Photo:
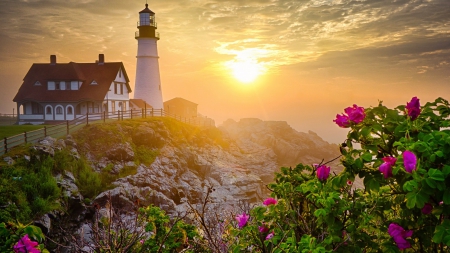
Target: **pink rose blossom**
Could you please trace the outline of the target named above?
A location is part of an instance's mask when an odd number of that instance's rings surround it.
[[[349,120],[357,124],[362,122],[364,119],[366,115],[365,114],[364,109],[363,107],[359,107],[355,104],[354,103],[353,107],[349,107],[344,110],[344,111],[348,116]]]
[[[264,225],[258,227],[260,233],[267,233],[269,230],[269,228]]]
[[[406,107],[408,114],[408,116],[412,119],[410,120],[414,120],[420,115],[420,111],[421,112],[419,99],[417,97],[413,97],[410,102],[407,103]]]
[[[341,114],[341,115],[337,114],[335,120],[333,120],[339,127],[346,128],[350,127],[351,123],[359,124],[363,121],[366,115],[365,116],[364,108],[362,107],[358,107],[355,103],[352,107],[348,107],[344,110],[345,114]]]
[[[411,247],[410,243],[406,240],[407,237],[411,237],[413,233],[413,231],[412,230],[404,231],[406,230],[399,225],[395,223],[391,223],[389,226],[388,231],[389,234],[394,240],[400,250],[406,249]]]
[[[239,215],[238,214],[235,218],[238,222],[238,227],[241,229],[246,225],[248,221],[250,216],[248,215],[244,212],[243,214]]]
[[[395,164],[397,160],[396,158],[392,157],[385,157],[381,159],[385,162],[379,167],[380,172],[382,172],[384,176],[385,180],[386,179],[389,177],[393,176],[392,172],[392,168]]]
[[[426,203],[422,209],[421,210],[423,214],[427,215],[431,213],[433,209],[433,207],[430,203]]]
[[[15,253],[40,253],[40,250],[36,247],[38,247],[38,243],[30,240],[27,234],[21,238],[14,246],[13,249]]]
[[[416,171],[417,158],[413,152],[407,150],[403,152],[404,166],[406,171],[410,173],[412,173],[415,169]]]
[[[277,204],[277,200],[273,198],[266,198],[268,199],[264,200],[263,204],[266,206],[272,205],[273,203],[273,205]]]
[[[336,117],[336,119],[332,121],[335,122],[339,127],[344,128],[348,128],[351,124],[349,117],[343,114],[341,115],[337,114]]]
[[[265,240],[269,240],[273,238],[274,234],[274,232],[269,233],[266,237]]]
[[[330,171],[330,167],[326,166],[327,165],[323,165],[317,168],[317,176],[320,181],[326,181],[329,176]]]

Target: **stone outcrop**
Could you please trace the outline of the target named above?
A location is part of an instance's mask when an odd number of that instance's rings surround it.
[[[266,184],[272,182],[275,172],[282,166],[294,166],[301,162],[306,164],[319,163],[334,158],[338,155],[338,146],[327,143],[313,132],[300,133],[290,127],[286,122],[276,121],[264,121],[257,119],[243,119],[238,122],[231,120],[226,121],[219,129],[200,129],[182,124],[174,128],[165,121],[144,122],[136,126],[121,125],[117,123],[115,129],[108,126],[107,130],[95,125],[90,126],[89,141],[78,149],[98,171],[110,164],[114,165],[111,173],[115,173],[126,164],[130,166],[137,166],[137,173],[118,179],[113,183],[114,189],[100,194],[95,200],[100,203],[105,201],[107,195],[111,195],[113,200],[117,201],[116,205],[126,207],[137,201],[143,205],[155,204],[170,212],[182,209],[184,200],[195,204],[201,202],[208,187],[212,187],[211,202],[231,205],[240,201],[251,203],[256,203],[268,195]],[[134,162],[135,150],[141,146],[160,152],[152,164],[147,165]],[[102,134],[112,135],[117,144],[100,146]],[[92,153],[91,147],[95,147],[96,154]],[[73,144],[71,149],[76,149],[77,145]],[[98,159],[100,152],[105,154]]]

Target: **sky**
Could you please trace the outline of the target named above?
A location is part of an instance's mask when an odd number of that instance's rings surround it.
[[[389,107],[405,104],[417,95],[422,104],[442,97],[450,101],[450,0],[162,0],[148,0],[149,8],[155,13],[161,38],[158,42],[159,63],[164,101],[177,97],[182,97],[198,104],[199,113],[215,119],[217,126],[228,119],[257,118],[268,120],[286,121],[296,130],[304,132],[313,131],[330,143],[339,143],[345,140],[347,130],[337,127],[332,120],[347,107],[354,104],[365,107],[376,106],[380,100]],[[145,8],[145,0],[0,0],[0,113],[11,113],[16,106],[12,101],[32,63],[47,63],[51,54],[57,55],[57,63],[80,62],[93,62],[98,59],[98,54],[105,54],[105,61],[123,62],[133,89],[135,77],[137,42],[134,37],[139,11]],[[244,82],[237,78],[242,70],[248,74],[254,73],[256,80]]]

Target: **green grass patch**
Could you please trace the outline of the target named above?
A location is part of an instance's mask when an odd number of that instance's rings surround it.
[[[139,164],[143,164],[147,166],[151,165],[159,154],[159,150],[157,150],[151,149],[145,146],[141,145],[142,146],[138,146],[135,150],[135,163],[139,165]]]
[[[31,131],[43,128],[45,126],[43,125],[14,125],[10,126],[0,126],[0,139],[4,139],[5,137],[9,137]]]

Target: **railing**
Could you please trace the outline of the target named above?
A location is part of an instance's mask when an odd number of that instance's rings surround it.
[[[17,135],[9,137],[5,137],[0,145],[0,155],[7,153],[11,148],[28,143],[36,143],[46,137],[49,136],[56,138],[60,138],[73,132],[85,125],[92,123],[101,123],[110,122],[116,120],[121,121],[121,120],[141,118],[156,117],[169,117],[188,124],[205,127],[214,127],[214,120],[207,118],[188,118],[179,116],[166,112],[162,109],[149,109],[136,110],[120,111],[112,113],[102,112],[104,113],[87,114],[70,121],[66,121],[62,123],[45,127],[40,129],[27,132]]]
[[[17,121],[17,114],[1,114],[0,117],[0,125],[14,125]]]
[[[155,36],[154,37],[158,39],[160,39],[160,35],[159,32],[155,32]],[[139,31],[136,31],[135,34],[135,38],[139,38],[140,36],[140,35]]]
[[[157,28],[157,22],[149,20],[148,21],[140,22],[138,20],[137,25],[137,27],[142,26],[152,26],[156,28]]]

